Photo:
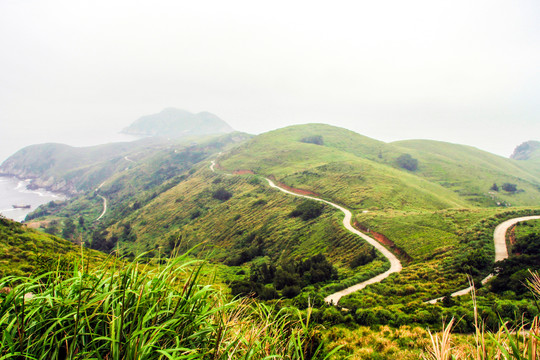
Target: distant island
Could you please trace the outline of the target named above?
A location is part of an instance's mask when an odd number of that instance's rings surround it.
[[[167,108],[156,114],[143,116],[138,119],[129,126],[123,129],[121,133],[138,136],[154,136],[172,138],[179,138],[191,136],[213,135],[230,133],[235,130],[216,115],[208,112],[202,112],[195,114],[188,111],[174,108]]]

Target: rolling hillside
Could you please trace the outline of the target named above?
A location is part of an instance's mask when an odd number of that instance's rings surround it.
[[[257,174],[275,178],[286,185],[307,190],[353,209],[363,210],[390,209],[438,209],[456,207],[470,207],[469,203],[443,187],[429,182],[415,175],[394,166],[395,160],[401,153],[392,146],[354,133],[348,130],[321,124],[288,127],[263,134],[220,158],[220,164],[226,171],[241,170],[250,170]],[[310,137],[321,137],[322,145],[308,142]]]
[[[82,170],[68,170],[68,174],[78,171],[85,175],[96,172],[102,175],[90,184],[74,188],[79,193],[68,201],[60,203],[50,203],[39,208],[27,216],[27,220],[38,222],[42,219],[53,219],[60,220],[70,218],[76,220],[81,216],[86,224],[92,224],[82,236],[86,241],[90,240],[95,229],[103,227],[127,217],[130,213],[145,205],[158,195],[186,179],[189,175],[189,171],[197,164],[213,154],[227,149],[249,138],[248,134],[232,133],[218,137],[198,138],[199,143],[181,141],[175,142],[157,142],[155,146],[144,148],[137,148],[124,157],[100,162]],[[104,217],[99,223],[94,223],[103,210],[103,197],[107,198],[107,211]],[[113,168],[114,172],[104,171]],[[59,181],[64,181],[65,177],[61,177]],[[48,221],[42,226],[49,226]],[[118,162],[121,166],[114,168]]]
[[[133,142],[116,143],[87,147],[74,147],[62,144],[51,143],[34,145],[23,148],[4,161],[0,167],[0,175],[14,176],[24,179],[32,179],[32,186],[46,188],[52,191],[62,192],[70,194],[80,193],[95,188],[104,180],[113,174],[123,170],[130,165],[130,160],[125,157],[140,153],[147,153],[169,145],[161,139],[144,139]]]
[[[55,263],[59,260],[69,264],[69,261],[81,255],[82,249],[70,242],[61,238],[30,229],[19,223],[0,217],[0,277],[11,275],[26,275],[49,271],[53,270]],[[105,257],[105,255],[96,251],[84,249],[84,253],[86,258],[94,262],[102,261]]]
[[[503,203],[513,205],[536,205],[540,203],[540,174],[525,166],[521,161],[505,158],[468,146],[428,140],[410,140],[391,143],[419,159],[418,175],[452,190],[471,202],[483,206],[492,206],[497,203]],[[502,189],[503,183],[511,183],[517,186],[517,192],[509,192]],[[499,190],[494,192],[491,188],[494,184],[498,184]]]

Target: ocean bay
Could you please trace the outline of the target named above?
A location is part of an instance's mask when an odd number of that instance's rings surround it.
[[[31,190],[27,188],[30,182],[29,180],[21,180],[14,177],[10,177],[0,176],[0,214],[5,217],[21,222],[24,221],[25,217],[41,205],[56,200],[64,200],[65,196],[62,194],[53,193],[44,189]],[[22,206],[30,205],[30,208],[14,208],[13,205]]]

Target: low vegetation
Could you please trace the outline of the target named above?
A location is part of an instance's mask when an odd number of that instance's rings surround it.
[[[93,262],[101,261],[105,256],[100,253],[76,246],[72,243],[64,239],[55,236],[29,229],[20,223],[9,220],[0,216],[0,278],[8,275],[17,276],[27,275],[29,276],[45,266],[46,263],[53,262],[60,258],[70,258],[76,255],[82,251],[89,260]]]
[[[136,261],[126,265],[117,261],[88,272],[82,258],[72,264],[72,271],[64,273],[58,270],[35,277],[4,277],[0,282],[0,287],[11,289],[0,296],[0,353],[4,358],[91,359],[261,359],[276,358],[299,359],[323,359],[318,333],[309,319],[309,310],[305,316],[297,310],[286,308],[278,309],[263,304],[237,300],[229,301],[215,288],[200,282],[201,265],[188,271],[185,257],[178,257],[154,268],[147,268]]]
[[[337,270],[328,261],[324,255],[320,254],[307,259],[296,261],[285,261],[277,266],[271,263],[264,262],[258,265],[253,264],[250,269],[250,274],[243,279],[234,281],[230,284],[232,295],[254,296],[264,300],[269,300],[281,297],[289,298],[293,298],[300,294],[303,288],[310,285],[314,285],[337,279],[338,275]]]

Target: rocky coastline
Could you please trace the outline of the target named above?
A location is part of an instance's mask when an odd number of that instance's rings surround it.
[[[4,163],[0,168],[0,176],[11,177],[21,180],[26,180],[30,183],[26,186],[30,190],[44,189],[51,192],[65,195],[69,197],[74,196],[80,193],[72,182],[62,179],[57,179],[52,176],[43,177],[36,173],[35,172],[10,166]]]

